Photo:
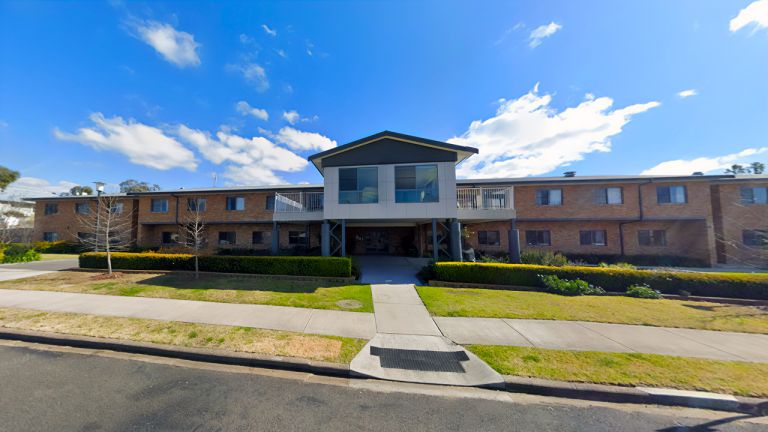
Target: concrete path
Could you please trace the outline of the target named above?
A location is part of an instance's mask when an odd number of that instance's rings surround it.
[[[198,323],[249,327],[327,335],[371,339],[376,333],[376,326],[373,314],[365,313],[262,305],[238,304],[166,299],[39,291],[9,290],[2,289],[0,293],[0,307],[22,308],[55,312],[65,312]]]
[[[7,264],[0,264],[0,281],[5,281],[37,276],[56,271],[77,267],[78,263],[77,259],[65,259],[61,260],[37,261],[34,262]]]
[[[632,352],[726,360],[758,362],[768,362],[768,335],[631,325],[596,323],[591,322],[479,318],[435,317],[435,321],[443,334],[459,344],[477,344],[523,346],[564,350],[618,352]]]

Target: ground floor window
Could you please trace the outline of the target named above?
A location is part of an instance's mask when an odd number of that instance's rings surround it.
[[[224,232],[218,232],[218,244],[222,246],[231,245],[236,244],[236,233],[231,231]]]
[[[54,242],[52,241],[57,241],[59,240],[59,236],[57,232],[44,232],[43,235],[43,241]]]
[[[768,229],[762,230],[757,229],[755,230],[742,230],[742,238],[743,244],[747,246],[760,247],[768,247]]]
[[[666,246],[667,243],[666,238],[666,234],[665,230],[638,230],[638,241],[639,245],[644,246]]]
[[[587,230],[585,231],[580,231],[580,244],[588,246],[606,246],[606,230]]]
[[[532,246],[547,246],[551,245],[551,240],[550,231],[546,230],[528,230],[525,232],[526,244]]]
[[[288,240],[289,238],[289,245],[299,245],[306,246],[308,243],[308,237],[306,231],[289,231]]]
[[[169,232],[165,231],[167,232],[162,232],[162,236],[161,240],[162,244],[173,244],[178,243],[178,234],[174,232]]]
[[[255,231],[253,232],[252,233],[252,244],[256,245],[257,244],[262,244],[263,242],[263,232],[261,231]]]
[[[495,246],[500,246],[500,231],[478,231],[478,245]]]

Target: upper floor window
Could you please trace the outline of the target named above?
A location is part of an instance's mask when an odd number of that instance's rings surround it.
[[[657,204],[685,204],[687,200],[686,186],[657,186]]]
[[[114,214],[122,214],[124,209],[124,203],[116,203],[111,207],[110,212]]]
[[[43,241],[53,242],[59,240],[59,236],[57,232],[44,232],[43,235]]]
[[[606,246],[606,230],[586,230],[584,231],[580,231],[580,244],[586,246]]]
[[[151,210],[149,210],[153,213],[167,213],[168,209],[168,200],[166,199],[152,199],[151,202]]]
[[[236,196],[226,197],[226,210],[231,211],[243,211],[245,206],[244,201],[245,203],[244,197]]]
[[[562,189],[541,189],[536,191],[536,205],[543,206],[557,206],[562,205]]]
[[[438,173],[437,165],[416,165],[414,166],[395,166],[395,202],[400,203],[414,203],[435,202],[439,202]]]
[[[195,212],[203,212],[206,210],[207,200],[203,198],[187,198],[187,210]]]
[[[54,203],[47,203],[49,204],[45,204],[44,213],[46,215],[58,214],[58,204]]]
[[[360,167],[358,168],[343,168],[339,169],[339,204],[378,203],[378,167]]]
[[[90,210],[90,206],[89,203],[75,203],[75,212],[78,214],[89,214]]]
[[[495,246],[500,246],[500,231],[478,231],[478,245]]]
[[[525,232],[526,244],[532,246],[547,246],[551,245],[551,240],[550,231],[546,230],[529,230]]]
[[[666,238],[666,234],[665,230],[638,230],[638,241],[639,245],[644,246],[666,246],[667,243]]]
[[[741,203],[746,205],[759,204],[768,204],[768,187],[742,187],[740,190],[741,199]]]
[[[755,229],[751,230],[742,230],[742,238],[743,244],[747,246],[760,247],[764,248],[768,247],[768,229]]]
[[[608,187],[606,188],[600,188],[596,189],[596,193],[595,200],[596,204],[605,205],[607,204],[612,205],[618,205],[623,204],[622,187]]]
[[[274,210],[275,208],[275,195],[270,195],[266,197],[266,201],[265,208],[268,210]]]

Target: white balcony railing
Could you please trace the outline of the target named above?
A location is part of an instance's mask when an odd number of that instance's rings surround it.
[[[457,188],[457,208],[461,210],[486,210],[509,209],[513,209],[513,189],[510,187],[486,187],[464,188]]]
[[[323,211],[323,192],[292,192],[288,193],[277,193],[275,196],[275,213],[296,213],[319,212]]]

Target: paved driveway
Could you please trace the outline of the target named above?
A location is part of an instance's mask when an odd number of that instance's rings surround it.
[[[361,272],[361,282],[372,284],[417,284],[418,282],[416,275],[421,268],[429,262],[429,259],[408,257],[367,255],[363,256],[355,256],[354,259],[358,266]]]
[[[37,276],[55,271],[65,270],[71,268],[78,268],[78,260],[76,259],[69,259],[29,262],[25,263],[5,264],[0,265],[0,281],[20,279],[24,278]]]

